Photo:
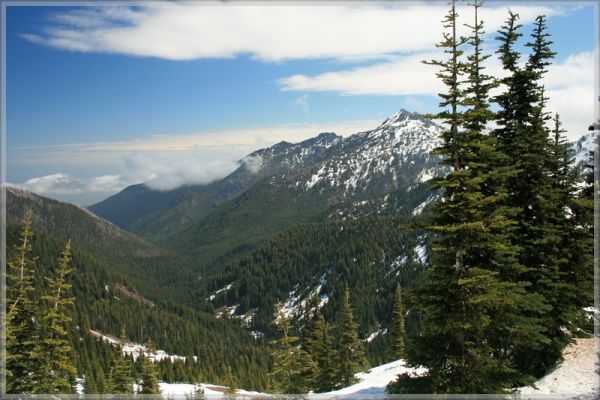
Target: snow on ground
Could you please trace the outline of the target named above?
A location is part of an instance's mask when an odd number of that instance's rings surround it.
[[[180,383],[172,384],[161,382],[159,384],[163,398],[171,399],[184,399],[192,397],[196,394],[202,398],[210,399],[219,398],[224,398],[228,390],[226,386],[215,385],[202,383],[200,384],[192,384]],[[272,397],[271,395],[265,394],[263,393],[238,389],[235,394],[235,398],[239,400],[244,399],[258,399]]]
[[[163,350],[158,349],[153,352],[149,352],[145,346],[137,343],[127,342],[122,347],[122,353],[126,355],[133,355],[134,362],[141,354],[152,362],[159,362],[169,357],[171,362],[174,362],[178,360],[185,361],[187,357],[169,354]],[[93,336],[99,338],[104,342],[106,342],[114,346],[121,346],[121,341],[113,336],[104,334],[98,331],[92,330],[90,328],[89,333]],[[197,360],[197,356],[193,356],[195,362]]]
[[[221,293],[224,292],[228,291],[233,287],[233,282],[218,290],[204,300],[211,301],[215,300],[216,296]]]
[[[409,373],[421,374],[425,372],[425,368],[419,368],[415,369],[406,367],[404,360],[398,360],[390,363],[375,367],[364,373],[359,373],[355,375],[360,381],[355,384],[345,388],[327,393],[311,394],[309,398],[320,399],[331,398],[335,396],[346,395],[358,396],[365,395],[371,396],[376,395],[384,395],[387,384],[396,379],[398,374]]]
[[[415,253],[417,259],[420,263],[424,265],[427,264],[427,254],[426,247],[424,243],[419,243],[414,249],[414,255]]]
[[[386,334],[387,332],[387,328],[383,330],[381,326],[379,326],[378,330],[372,333],[365,339],[362,341],[369,342],[370,342],[375,339],[375,338],[381,334]]]
[[[575,343],[569,346],[563,350],[564,360],[557,368],[541,379],[536,383],[537,390],[531,387],[521,388],[519,391],[523,399],[532,398],[540,399],[540,395],[548,394],[576,396],[585,395],[593,395],[598,396],[600,393],[600,375],[598,375],[598,339],[590,338],[576,339]]]

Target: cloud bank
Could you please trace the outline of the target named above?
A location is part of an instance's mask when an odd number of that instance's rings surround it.
[[[62,197],[96,192],[98,201],[100,194],[115,193],[132,184],[145,183],[156,190],[169,190],[185,184],[205,184],[226,176],[243,163],[251,170],[257,170],[260,166],[261,159],[246,156],[255,150],[275,144],[283,139],[294,142],[314,137],[322,132],[335,132],[344,136],[373,128],[381,122],[376,120],[271,126],[193,133],[185,135],[155,135],[144,140],[21,147],[11,149],[8,153],[8,161],[13,165],[34,166],[43,170],[59,169],[63,171],[29,179],[15,186],[44,195],[58,195]],[[92,165],[101,170],[112,169],[114,173],[84,178],[63,172],[65,170],[77,171],[82,167]]]
[[[444,59],[439,53],[420,53],[414,55],[403,57],[372,65],[345,70],[328,72],[311,76],[298,74],[283,78],[277,82],[281,89],[285,91],[324,92],[336,92],[345,95],[435,95],[446,90],[434,74],[436,71],[435,67],[424,65],[420,60]],[[594,115],[594,56],[592,52],[583,52],[571,55],[562,61],[551,64],[543,80],[548,98],[548,111],[558,112],[562,118],[570,140],[576,140],[584,133]],[[492,76],[501,77],[505,75],[499,60],[495,57],[490,57],[486,64],[486,73]]]

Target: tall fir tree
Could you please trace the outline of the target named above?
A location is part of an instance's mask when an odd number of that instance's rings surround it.
[[[47,277],[48,293],[40,297],[43,303],[38,325],[39,338],[31,354],[32,358],[40,360],[30,379],[35,382],[35,387],[32,393],[52,394],[57,393],[73,393],[72,378],[76,373],[76,369],[71,358],[72,352],[71,344],[68,338],[69,325],[71,321],[69,314],[69,308],[75,299],[66,295],[71,286],[67,281],[68,276],[73,270],[70,265],[72,252],[70,240],[66,245],[59,259],[54,277]]]
[[[33,388],[32,383],[28,378],[34,369],[34,361],[30,355],[33,349],[34,343],[33,339],[34,333],[35,305],[31,298],[34,290],[33,282],[37,258],[32,256],[32,242],[33,238],[32,221],[32,211],[27,211],[23,219],[19,245],[14,248],[14,256],[7,262],[6,283],[6,393],[31,393]]]
[[[96,385],[96,379],[91,369],[88,369],[85,374],[84,387],[83,385],[84,393],[87,394],[99,394],[98,389]]]
[[[561,181],[560,165],[565,161],[557,143],[554,147],[547,124],[550,118],[545,108],[546,99],[541,81],[555,53],[550,50],[551,42],[548,38],[545,16],[537,16],[531,40],[525,45],[532,50],[524,67],[515,66],[505,67],[511,75],[505,81],[508,88],[506,93],[498,97],[500,109],[499,129],[495,132],[503,150],[508,157],[508,165],[515,165],[517,173],[508,181],[509,194],[508,204],[517,209],[517,228],[512,234],[512,243],[520,247],[519,261],[523,268],[516,279],[529,283],[528,293],[542,297],[543,306],[535,312],[540,319],[542,338],[535,343],[527,342],[512,349],[513,358],[520,370],[539,377],[560,358],[561,349],[570,341],[565,329],[572,317],[570,302],[563,298],[563,294],[573,290],[563,278],[566,263],[561,246],[566,225],[564,207],[568,202],[569,190]],[[507,59],[507,53],[514,53],[514,41],[509,43],[507,35],[503,35],[504,41],[500,54],[501,59]],[[531,318],[534,313],[525,313]]]
[[[404,340],[405,332],[405,326],[404,322],[405,314],[400,284],[398,283],[396,287],[395,295],[395,299],[392,318],[392,328],[391,332],[393,341],[392,348],[392,352],[395,359],[399,359],[403,357],[405,344]]]
[[[145,356],[142,359],[141,371],[140,378],[141,378],[140,391],[139,393],[144,394],[160,394],[159,380],[158,375],[158,366],[156,362],[150,361],[149,357]],[[156,348],[153,341],[149,338],[145,344],[146,352],[150,354],[156,353]]]
[[[410,365],[425,365],[429,372],[421,377],[402,376],[387,390],[397,393],[498,393],[510,388],[515,381],[532,379],[520,374],[510,361],[507,350],[513,343],[497,339],[500,333],[514,342],[540,336],[535,319],[521,319],[524,310],[535,310],[540,304],[540,297],[528,297],[523,283],[512,281],[501,275],[502,270],[519,271],[517,251],[508,233],[513,231],[515,210],[506,204],[507,194],[505,182],[514,172],[502,164],[503,154],[497,150],[495,139],[484,132],[493,114],[489,108],[489,91],[495,84],[494,80],[484,73],[483,61],[488,57],[481,53],[481,39],[483,24],[478,17],[479,2],[474,3],[475,22],[470,26],[472,34],[468,41],[473,49],[466,62],[456,60],[461,53],[457,48],[466,42],[456,37],[456,14],[454,6],[444,22],[451,32],[444,34],[442,45],[450,55],[449,61],[431,63],[443,68],[439,76],[446,79],[447,93],[440,94],[442,111],[435,116],[447,124],[442,145],[435,151],[444,157],[443,161],[451,171],[444,177],[429,182],[441,191],[443,200],[434,206],[428,229],[431,233],[432,257],[426,283],[415,291],[415,309],[423,315],[423,328],[419,336],[410,341],[407,356]],[[466,81],[458,82],[459,75],[464,75]]]
[[[569,221],[572,235],[567,238],[569,242],[566,246],[570,251],[568,264],[572,267],[565,278],[575,286],[577,294],[575,300],[575,304],[578,309],[589,306],[594,303],[594,206],[594,193],[599,190],[598,184],[594,185],[594,152],[590,152],[581,167],[581,173],[577,169],[575,181],[579,188],[575,192],[568,205],[573,214]],[[596,148],[599,139],[597,134],[595,138]],[[586,315],[582,322],[590,322]]]
[[[338,339],[335,357],[335,361],[337,369],[337,384],[341,387],[348,386],[356,382],[355,374],[368,368],[368,362],[366,358],[362,341],[358,338],[358,326],[354,319],[353,308],[350,302],[350,291],[346,285],[343,295],[340,313],[340,318],[337,326],[338,332]]]
[[[310,383],[314,392],[326,392],[334,389],[336,385],[336,374],[334,362],[334,357],[333,338],[330,332],[330,328],[319,308],[320,300],[318,293],[314,295],[312,306],[314,310],[313,314],[308,317],[309,319],[303,331],[303,339],[302,348],[310,357],[314,369],[310,378]]]
[[[124,326],[122,327],[120,337],[119,352],[114,359],[110,371],[110,386],[108,392],[115,394],[133,394],[133,379],[131,373],[131,364],[127,358],[126,359],[122,352],[123,347],[127,342],[127,338]]]
[[[290,318],[286,316],[282,309],[283,305],[279,302],[276,306],[275,318],[276,317],[275,323],[283,336],[272,343],[273,349],[272,353],[273,361],[273,368],[269,375],[271,379],[272,391],[279,393],[284,393],[299,394],[306,393],[312,389],[313,379],[313,371],[318,368],[316,364],[305,350],[298,345],[299,341],[299,337],[290,335],[292,328]]]

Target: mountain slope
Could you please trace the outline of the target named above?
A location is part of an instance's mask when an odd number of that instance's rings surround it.
[[[436,145],[441,128],[415,114],[403,110],[388,119],[375,130],[359,133],[343,139],[335,139],[316,161],[264,178],[243,193],[214,207],[199,220],[188,225],[175,234],[167,235],[157,243],[193,257],[206,266],[222,263],[225,259],[244,254],[283,230],[295,224],[321,219],[331,214],[334,209],[343,213],[346,207],[355,207],[355,202],[378,203],[382,207],[375,212],[381,213],[390,205],[389,196],[410,203],[420,204],[430,195],[427,190],[411,190],[440,170],[436,158],[428,153]],[[269,152],[281,154],[275,145]],[[291,160],[286,156],[283,160]]]
[[[323,133],[318,136],[296,144],[281,142],[269,148],[258,150],[250,154],[243,159],[239,168],[225,178],[207,185],[190,185],[167,191],[154,190],[144,185],[131,186],[103,201],[88,207],[91,211],[111,221],[117,225],[154,241],[160,241],[164,236],[176,233],[198,220],[219,203],[242,193],[265,177],[309,165],[320,159],[328,148],[342,138],[332,133]]]
[[[108,375],[110,363],[109,355],[88,338],[90,329],[118,336],[123,327],[132,341],[145,342],[149,337],[160,347],[171,353],[189,356],[198,356],[198,362],[189,366],[197,374],[210,377],[217,383],[230,366],[238,379],[246,382],[250,387],[261,388],[265,386],[269,355],[262,342],[257,340],[233,321],[216,319],[208,303],[190,301],[189,296],[194,284],[188,271],[189,265],[187,260],[136,237],[76,206],[55,201],[13,188],[7,188],[7,256],[9,260],[15,255],[15,247],[19,240],[19,223],[25,210],[33,210],[33,255],[38,257],[35,274],[36,298],[46,283],[45,278],[50,276],[66,240],[72,239],[73,256],[72,263],[74,270],[68,280],[72,286],[70,294],[75,297],[72,313],[73,322],[70,333],[77,359],[78,375],[85,374],[90,363],[100,362]]]
[[[112,271],[117,272],[137,284],[140,289],[153,285],[157,287],[178,286],[186,284],[192,277],[193,263],[188,259],[170,251],[163,249],[119,228],[107,221],[78,206],[50,199],[12,187],[6,188],[7,223],[15,225],[19,224],[26,210],[32,210],[33,214],[34,224],[41,233],[63,241],[72,240],[77,243],[77,247],[102,260]],[[149,297],[155,293],[148,293]]]

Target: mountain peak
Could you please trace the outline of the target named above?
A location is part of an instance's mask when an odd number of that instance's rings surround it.
[[[420,114],[413,112],[408,111],[402,108],[401,110],[384,120],[380,126],[393,126],[398,125],[403,122],[409,120],[421,120],[424,118]]]

